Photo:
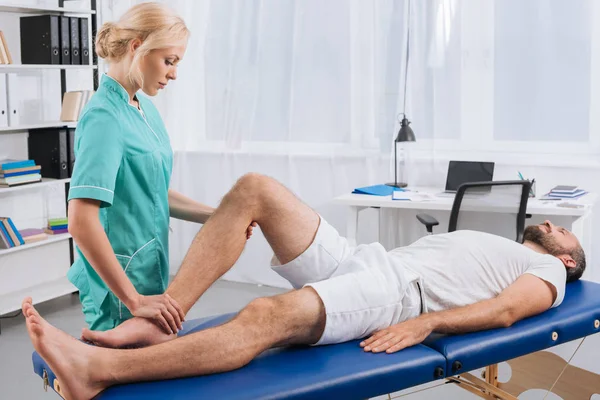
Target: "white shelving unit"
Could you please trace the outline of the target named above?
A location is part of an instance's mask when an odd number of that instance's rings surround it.
[[[87,15],[96,14],[96,11],[92,10],[84,10],[72,9],[61,7],[55,7],[33,6],[13,4],[0,4],[0,12],[27,13],[33,13],[37,14],[42,13],[46,13],[50,14],[54,13],[77,14],[82,14]]]
[[[0,127],[0,134],[8,132],[20,131],[25,130],[42,128],[61,127],[65,126],[71,128],[76,128],[76,122],[56,121],[52,121],[50,122],[41,123],[35,124],[28,124],[24,125],[10,126]]]
[[[67,279],[66,274],[70,265],[69,260],[73,261],[73,253],[65,253],[63,249],[72,249],[72,236],[68,233],[57,235],[50,235],[44,240],[7,249],[0,250],[0,316],[19,310],[24,297],[31,296],[35,304],[78,291]],[[88,17],[90,30],[90,44],[93,43],[96,27],[96,11],[92,9],[78,9],[66,7],[53,7],[17,4],[18,0],[4,2],[0,0],[0,13],[35,14],[46,14]],[[96,90],[98,65],[93,65],[97,59],[91,54],[91,64],[74,65],[66,64],[52,65],[18,64],[0,64],[0,73],[11,72],[27,74],[31,71],[44,70],[54,70],[61,71],[61,94],[66,91],[66,75],[68,71],[85,70],[94,71],[94,88]],[[43,178],[41,182],[0,189],[0,203],[4,201],[13,202],[17,196],[37,196],[35,190],[53,185],[67,185],[71,179],[57,179]],[[55,121],[47,121],[42,123],[24,124],[14,126],[0,127],[0,135],[8,133],[23,134],[23,132],[31,129],[61,127],[76,128],[77,122]],[[91,2],[91,7],[95,9],[95,2]]]
[[[15,247],[8,249],[0,250],[0,256],[30,249],[37,247],[43,246],[49,244],[67,240],[72,238],[71,234],[66,233],[64,234],[52,235],[48,235],[47,239],[41,241],[23,245]]]
[[[6,193],[36,189],[44,186],[53,185],[59,183],[65,184],[70,182],[70,178],[64,179],[42,178],[41,182],[26,184],[5,188],[0,188],[0,195]]]
[[[68,70],[83,69],[97,69],[97,65],[90,65],[86,64],[74,65],[52,64],[0,64],[0,72],[16,72],[24,70],[35,70],[58,69]]]
[[[19,310],[21,306],[21,303],[25,297],[32,297],[34,304],[42,303],[57,297],[76,292],[77,288],[70,283],[66,277],[58,279],[40,284],[21,290],[4,294],[0,294],[0,315],[10,313]]]

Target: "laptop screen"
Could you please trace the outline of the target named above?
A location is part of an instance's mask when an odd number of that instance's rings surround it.
[[[493,180],[494,162],[481,162],[459,161],[450,161],[447,174],[446,191],[456,191],[461,184],[468,182],[474,182],[491,181]]]

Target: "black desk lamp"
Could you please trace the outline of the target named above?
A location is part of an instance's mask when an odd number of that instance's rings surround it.
[[[408,13],[406,54],[405,77],[404,84],[403,117],[398,134],[394,141],[394,177],[395,179],[393,183],[387,183],[386,185],[399,188],[407,186],[407,183],[401,182],[399,184],[397,177],[397,144],[400,142],[415,142],[415,136],[413,131],[408,124],[412,123],[406,118],[406,101],[407,79],[409,60],[409,47],[410,39],[409,41],[410,29],[410,0],[408,2]]]
[[[395,179],[393,183],[387,183],[386,185],[399,188],[407,186],[407,183],[402,182],[398,182],[397,175],[397,144],[400,142],[412,142],[416,141],[415,136],[413,131],[409,125],[410,123],[404,114],[404,116],[401,122],[401,126],[399,130],[398,134],[394,142],[394,177]]]

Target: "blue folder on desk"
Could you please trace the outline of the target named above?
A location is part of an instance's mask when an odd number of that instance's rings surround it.
[[[395,188],[391,186],[380,184],[381,185],[376,185],[354,189],[352,193],[357,194],[361,194],[381,196],[391,196],[394,191],[405,191],[400,188]]]

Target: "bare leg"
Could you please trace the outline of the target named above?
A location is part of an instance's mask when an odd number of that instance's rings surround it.
[[[303,203],[281,184],[271,178],[257,174],[247,174],[240,179],[223,199],[220,205],[198,234],[192,243],[177,275],[167,291],[181,306],[186,314],[203,293],[237,261],[246,243],[246,230],[252,221],[256,221],[280,262],[286,263],[294,259],[307,249],[313,241],[319,225],[319,216],[315,211]],[[115,329],[107,332],[94,332],[84,329],[83,338],[104,346],[113,347],[155,344],[172,339],[176,335],[167,335],[148,320],[135,318],[124,323]]]
[[[26,299],[23,304],[23,312],[27,319],[27,327],[34,347],[56,374],[68,399],[86,399],[94,396],[111,385],[140,381],[168,379],[222,372],[241,368],[262,352],[272,347],[293,344],[309,344],[317,342],[325,327],[325,310],[320,298],[312,288],[307,288],[274,297],[254,300],[231,321],[225,324],[157,345],[135,350],[118,350],[89,346],[75,340],[65,333],[55,328],[41,318],[31,304],[31,299]]]
[[[214,214],[196,236],[175,279],[166,292],[177,300],[186,313],[192,307],[203,293],[220,277],[232,267],[239,257],[246,243],[245,231],[252,221],[256,221],[279,260],[283,263],[293,260],[308,248],[314,239],[319,223],[319,218],[315,211],[304,204],[282,185],[273,179],[257,174],[248,174],[241,178],[233,188],[224,198]]]

